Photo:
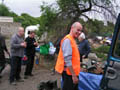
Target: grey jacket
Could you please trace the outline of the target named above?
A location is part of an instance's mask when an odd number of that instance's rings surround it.
[[[11,41],[11,56],[15,56],[22,57],[24,56],[24,46],[23,48],[20,44],[24,42],[24,39],[17,34],[16,34],[12,36]]]

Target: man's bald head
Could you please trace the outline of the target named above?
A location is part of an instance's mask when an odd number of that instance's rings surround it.
[[[72,28],[78,27],[82,29],[82,25],[78,22],[74,22],[71,27]]]
[[[23,27],[19,27],[18,30],[18,35],[20,36],[24,36],[24,28]]]
[[[81,26],[80,22],[76,22],[72,24],[70,34],[75,38],[76,38],[81,34],[82,28],[82,24]]]

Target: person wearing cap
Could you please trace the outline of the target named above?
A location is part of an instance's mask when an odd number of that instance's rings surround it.
[[[82,59],[87,58],[89,53],[90,53],[91,49],[90,51],[90,46],[88,40],[86,38],[84,33],[82,32],[78,38],[79,42],[78,46],[80,54],[80,62],[82,62]]]
[[[78,22],[76,22],[72,24],[70,31],[71,32],[67,35],[61,40],[59,53],[58,56],[55,68],[56,71],[62,75],[63,84],[62,89],[63,90],[78,90],[78,78],[80,71],[80,57],[79,52],[75,39],[78,38],[79,34],[80,35],[82,31],[82,25]]]

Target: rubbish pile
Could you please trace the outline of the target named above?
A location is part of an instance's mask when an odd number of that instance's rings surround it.
[[[100,63],[95,60],[91,60],[89,67],[87,64],[83,63],[81,63],[81,70],[82,72],[86,72],[96,74],[103,74],[104,68],[105,67],[100,66]]]

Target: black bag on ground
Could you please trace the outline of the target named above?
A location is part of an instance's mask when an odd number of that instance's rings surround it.
[[[38,90],[60,90],[60,87],[59,89],[57,85],[57,81],[58,80],[54,81],[48,80],[50,81],[42,82],[40,83],[38,87]]]

